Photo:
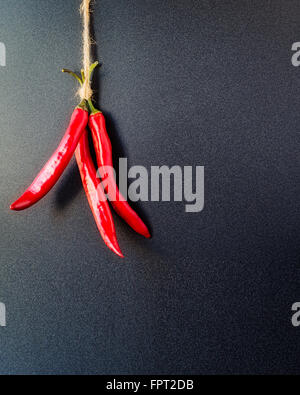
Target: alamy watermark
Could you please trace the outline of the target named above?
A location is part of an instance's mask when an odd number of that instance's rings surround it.
[[[291,51],[295,52],[292,57],[291,60],[293,66],[295,67],[299,67],[300,65],[300,42],[297,42],[293,43]]]
[[[171,166],[152,166],[150,171],[143,166],[134,166],[128,169],[128,163],[126,158],[119,158],[119,185],[121,196],[110,181],[112,178],[116,179],[116,173],[113,167],[107,166],[98,169],[97,175],[102,181],[102,186],[98,186],[104,188],[106,195],[112,201],[129,199],[134,202],[140,201],[165,202],[175,201],[176,202],[186,202],[185,207],[185,211],[189,213],[200,213],[204,208],[204,203],[205,195],[204,191],[205,177],[204,166]],[[128,187],[128,179],[133,180]]]
[[[6,65],[6,48],[4,43],[0,42],[0,67],[5,67]]]
[[[300,302],[296,302],[298,303],[294,303],[292,307],[292,310],[294,313],[292,317],[292,325],[295,327],[300,327]]]
[[[0,302],[0,327],[5,327],[6,325],[6,308],[5,304]]]

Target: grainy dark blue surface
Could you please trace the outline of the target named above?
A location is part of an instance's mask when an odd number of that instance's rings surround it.
[[[291,44],[300,40],[300,4],[298,0],[98,0],[94,12],[94,29],[103,68],[99,76],[100,103],[108,119],[116,156],[128,156],[130,165],[204,165],[206,169],[206,208],[201,214],[185,214],[183,203],[143,203],[135,206],[151,226],[154,236],[151,241],[142,240],[116,218],[118,236],[127,260],[121,262],[105,248],[93,222],[74,162],[55,189],[36,207],[19,214],[9,212],[9,204],[27,185],[61,138],[76,100],[74,80],[60,73],[61,67],[80,68],[80,23],[77,0],[1,0],[0,39],[7,46],[7,68],[0,67],[1,175],[0,301],[7,306],[7,328],[0,328],[0,373],[51,374],[206,374],[227,373],[294,374],[300,371],[300,330],[291,326],[291,305],[300,299],[299,250],[299,181],[300,69],[291,65]]]

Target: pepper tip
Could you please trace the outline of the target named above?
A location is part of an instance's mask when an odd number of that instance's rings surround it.
[[[10,206],[10,210],[14,211],[18,211],[19,210],[17,205],[16,202],[12,203]]]
[[[117,251],[114,251],[118,257],[119,256],[122,260],[123,259],[125,258],[122,252],[121,251],[121,250]]]
[[[148,230],[146,234],[145,232],[145,236],[144,234],[145,238],[149,239],[153,238],[152,237],[149,231]]]

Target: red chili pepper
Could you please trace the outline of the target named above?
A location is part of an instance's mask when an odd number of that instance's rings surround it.
[[[74,153],[80,139],[88,123],[88,110],[84,100],[74,111],[68,128],[65,135],[62,140],[57,149],[38,175],[31,185],[19,199],[10,206],[11,210],[19,211],[30,207],[43,198],[52,188],[56,183],[69,163]]]
[[[87,196],[89,204],[95,219],[97,226],[106,245],[121,258],[124,258],[118,243],[114,224],[110,209],[100,181],[97,175],[92,158],[91,157],[89,147],[88,134],[86,130],[81,138],[75,153],[76,158],[85,192]]]
[[[91,102],[89,102],[92,112],[89,118],[89,126],[91,130],[96,154],[98,164],[99,168],[103,168],[105,166],[113,167],[112,152],[112,146],[106,128],[105,119],[102,113],[94,108]],[[113,207],[119,216],[123,218],[136,232],[148,238],[151,237],[149,230],[145,224],[120,193],[112,173],[110,172],[103,175],[106,180],[108,187],[108,191],[106,191]]]

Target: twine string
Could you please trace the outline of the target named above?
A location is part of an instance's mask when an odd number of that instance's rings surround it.
[[[91,14],[90,6],[91,0],[82,0],[82,3],[80,9],[83,20],[83,69],[85,77],[83,84],[79,91],[80,97],[85,100],[91,100],[93,93],[91,86],[91,82],[89,76],[90,72],[91,60],[91,48],[92,42],[90,32],[90,12]]]

